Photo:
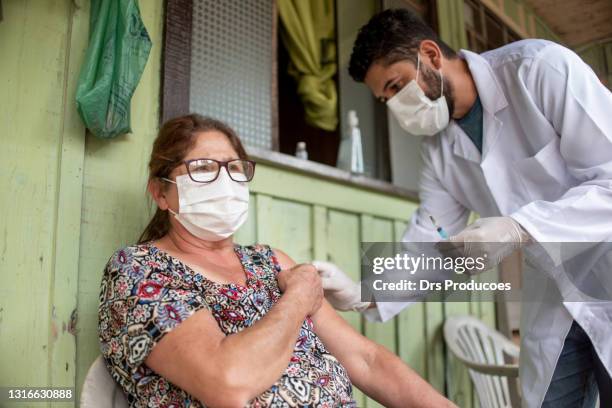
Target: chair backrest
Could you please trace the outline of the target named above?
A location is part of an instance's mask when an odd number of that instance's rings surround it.
[[[128,408],[129,406],[126,398],[121,388],[113,379],[108,371],[101,355],[99,356],[90,367],[85,378],[80,399],[80,407],[85,408]]]
[[[473,316],[453,316],[446,320],[444,326],[444,336],[448,347],[455,356],[468,367],[469,373],[478,395],[481,407],[486,408],[511,408],[515,406],[518,393],[515,379],[518,375],[518,366],[506,360],[510,358],[517,359],[519,354],[519,347],[514,344],[500,333],[489,327]],[[509,385],[508,377],[514,377]]]

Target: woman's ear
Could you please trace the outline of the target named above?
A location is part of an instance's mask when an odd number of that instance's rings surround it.
[[[422,56],[424,56],[423,60],[428,61],[430,65],[434,68],[438,70],[442,67],[442,54],[441,50],[436,42],[431,40],[423,40],[420,45],[419,49]]]
[[[162,210],[167,210],[169,206],[165,196],[165,187],[164,182],[157,178],[154,178],[149,180],[147,185],[147,189],[153,199],[157,204],[158,207]]]

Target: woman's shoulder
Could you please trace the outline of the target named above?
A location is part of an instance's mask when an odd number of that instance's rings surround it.
[[[147,243],[140,244],[134,244],[121,247],[116,249],[109,260],[109,262],[115,261],[120,263],[124,263],[128,260],[145,256],[150,253],[152,246]]]
[[[271,251],[271,246],[266,244],[256,243],[248,245],[243,245],[237,244],[235,244],[244,250],[244,251],[260,253],[265,253]]]
[[[281,269],[291,266],[296,263],[283,251],[266,244],[257,243],[255,244],[245,246],[241,246],[244,254],[253,258],[262,258]]]
[[[271,246],[267,244],[255,243],[256,244],[244,245],[238,245],[241,249],[243,253],[251,257],[258,257],[271,258],[275,257],[275,250]]]
[[[106,272],[119,272],[119,273],[136,268],[141,268],[149,264],[157,255],[154,247],[146,243],[141,244],[135,244],[122,247],[116,250],[109,259],[106,265]]]

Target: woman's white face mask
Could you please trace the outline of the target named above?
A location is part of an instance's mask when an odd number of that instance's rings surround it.
[[[408,83],[396,94],[387,101],[387,105],[398,121],[400,125],[404,130],[413,135],[432,136],[446,128],[449,122],[449,114],[447,102],[444,93],[444,82],[441,70],[439,71],[441,84],[441,93],[439,98],[433,101],[426,96],[424,92],[418,84],[419,73],[420,69],[420,57],[417,53],[417,71],[416,78]]]
[[[192,180],[187,174],[176,177],[176,182],[168,179],[163,180],[177,184],[179,203],[179,213],[169,210],[182,225],[192,234],[201,239],[211,241],[219,241],[235,233],[248,217],[249,191],[246,182],[236,182],[231,179],[225,168],[221,168],[217,179],[210,183],[199,183]]]

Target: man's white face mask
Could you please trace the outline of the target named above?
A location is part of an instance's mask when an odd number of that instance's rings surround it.
[[[165,180],[177,184],[179,203],[179,212],[170,211],[175,217],[190,233],[199,238],[210,241],[219,241],[235,233],[248,217],[249,191],[246,182],[236,182],[231,179],[225,168],[221,168],[217,179],[209,183],[199,183],[192,180],[187,174],[176,177],[176,182],[165,178]]]
[[[387,105],[398,121],[400,125],[404,130],[413,135],[432,136],[446,128],[449,122],[449,114],[447,102],[443,92],[444,81],[441,70],[439,71],[441,84],[441,93],[439,98],[433,101],[426,96],[424,92],[418,84],[420,65],[420,57],[417,52],[417,71],[416,78],[408,83],[397,93],[387,101]]]

